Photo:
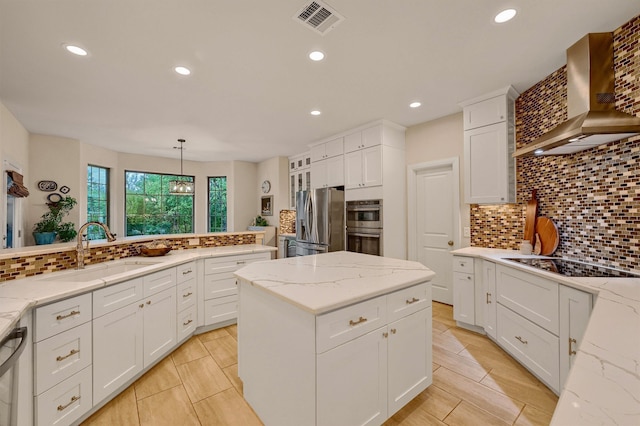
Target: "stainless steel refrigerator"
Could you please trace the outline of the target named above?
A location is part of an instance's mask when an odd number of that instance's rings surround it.
[[[344,250],[345,221],[344,214],[345,204],[343,191],[332,188],[322,188],[309,191],[300,191],[296,193],[296,255],[299,256]]]

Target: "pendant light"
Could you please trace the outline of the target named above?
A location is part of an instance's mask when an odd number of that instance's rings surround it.
[[[177,139],[181,146],[173,147],[180,150],[180,174],[179,179],[173,180],[169,182],[169,194],[176,195],[194,195],[194,182],[192,181],[185,180],[183,174],[183,154],[185,139]]]

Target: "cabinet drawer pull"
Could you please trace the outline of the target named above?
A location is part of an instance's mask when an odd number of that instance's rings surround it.
[[[524,340],[521,336],[515,336],[516,339],[520,341],[520,342],[524,344],[528,344],[528,341]]]
[[[406,304],[412,304],[419,301],[420,300],[414,297],[410,300],[406,300]]]
[[[492,303],[491,300],[491,293],[488,293],[487,291],[486,296],[486,304],[490,304]]]
[[[182,272],[183,275],[188,275],[186,274],[192,273],[192,270],[190,269]]]
[[[73,403],[79,400],[80,398],[80,396],[73,396],[69,402],[65,405],[59,405],[57,408],[58,411],[63,411]]]
[[[67,355],[63,356],[57,356],[56,358],[57,362],[62,361],[71,356],[79,353],[81,351],[78,349],[72,349]]]
[[[60,321],[60,320],[80,314],[80,311],[72,310],[69,314],[65,315],[57,315],[56,320]]]
[[[241,265],[239,264],[244,264],[247,262],[245,261],[236,261],[236,264]]]
[[[185,298],[190,296],[194,293],[190,292],[186,293],[188,294],[183,294],[183,298]]]
[[[577,342],[577,340],[573,338],[569,337],[569,344],[568,346],[569,356],[574,355],[576,355],[576,351],[574,350],[572,350],[572,344],[578,343]]]
[[[193,322],[192,318],[191,320],[190,318],[188,321],[183,323],[183,326],[186,326]]]
[[[361,316],[360,316],[358,320],[356,321],[350,320],[349,323],[350,326],[354,326],[367,321],[367,319]]]

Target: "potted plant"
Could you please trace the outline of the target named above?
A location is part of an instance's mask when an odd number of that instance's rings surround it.
[[[74,222],[62,222],[63,218],[70,212],[77,203],[76,199],[67,195],[56,202],[48,202],[47,204],[49,211],[43,214],[38,222],[34,224],[33,233],[36,244],[52,244],[55,240],[56,236],[59,236],[61,241],[65,242],[70,241],[76,237],[77,233]]]

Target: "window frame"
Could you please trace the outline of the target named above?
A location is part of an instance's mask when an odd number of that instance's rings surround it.
[[[103,223],[110,227],[111,225],[111,168],[102,166],[96,164],[88,163],[87,166],[87,177],[86,182],[87,186],[86,207],[87,221],[101,221],[90,215],[89,210],[91,204],[90,199],[90,194],[89,185],[96,184],[101,185],[100,181],[97,182],[93,180],[90,181],[89,170],[91,168],[105,171],[105,200],[98,200],[98,202],[104,202],[106,207],[105,212],[105,219]],[[87,239],[90,240],[102,239],[106,238],[102,228],[96,227],[89,227],[87,230]],[[90,176],[94,176],[92,172]]]
[[[208,176],[207,179],[207,232],[228,232],[228,176],[224,175],[225,176]],[[212,217],[211,210],[211,197],[212,193],[211,188],[211,183],[213,179],[220,179],[224,177],[225,183],[225,205],[224,230],[212,230],[212,226],[211,221]]]

